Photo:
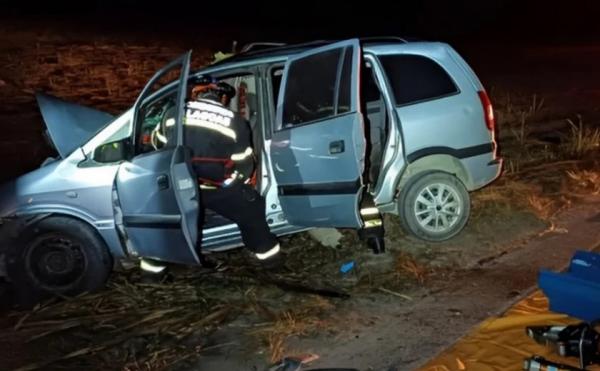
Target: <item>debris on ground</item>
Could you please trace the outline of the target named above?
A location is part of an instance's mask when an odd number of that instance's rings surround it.
[[[330,228],[318,228],[308,231],[309,235],[323,246],[328,247],[335,248],[339,246],[341,241],[343,237],[342,233],[336,229]]]

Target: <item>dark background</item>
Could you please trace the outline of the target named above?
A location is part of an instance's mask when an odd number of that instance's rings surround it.
[[[532,0],[523,1],[507,0],[402,1],[358,1],[354,3],[322,0],[287,1],[273,2],[255,1],[237,2],[220,0],[198,1],[71,0],[38,2],[22,1],[2,1],[2,18],[9,20],[27,20],[34,23],[51,24],[56,27],[93,32],[154,35],[160,37],[172,37],[193,41],[202,38],[207,42],[217,42],[233,38],[243,41],[259,39],[282,41],[300,41],[310,39],[350,37],[356,35],[407,35],[451,41],[508,41],[518,43],[530,41],[586,41],[600,37],[600,28],[597,20],[600,13],[600,2],[592,0],[550,1]]]

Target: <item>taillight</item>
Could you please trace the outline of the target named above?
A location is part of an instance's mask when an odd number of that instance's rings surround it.
[[[495,132],[495,120],[493,108],[492,104],[486,92],[484,91],[477,91],[482,104],[483,108],[486,126],[490,132]]]

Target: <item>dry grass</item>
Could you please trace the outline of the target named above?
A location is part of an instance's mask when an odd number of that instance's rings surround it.
[[[523,146],[526,144],[527,138],[529,134],[528,126],[526,125],[526,121],[527,117],[525,112],[521,113],[519,130],[515,129],[516,128],[511,128],[513,135],[516,138],[519,145]]]
[[[590,152],[598,150],[600,146],[600,129],[596,128],[592,128],[584,126],[582,117],[578,114],[577,125],[570,119],[566,119],[570,126],[570,131],[568,135],[566,135],[565,142],[562,147],[562,150],[566,152],[567,155],[573,156],[578,158]]]
[[[539,219],[548,222],[566,205],[566,201],[569,191],[563,187],[564,183],[563,180],[564,176],[560,170],[551,169],[551,172],[547,172],[542,176],[534,176],[527,178],[506,177],[502,179],[496,184],[479,191],[473,195],[473,213],[475,218],[480,213],[491,208],[503,207],[508,209],[515,208],[531,211]],[[552,193],[544,191],[544,186],[550,186],[549,185],[560,190]]]
[[[424,284],[430,272],[428,267],[419,262],[411,255],[405,252],[401,252],[396,258],[394,266],[394,275],[397,281],[399,281],[407,277],[416,281],[420,284]]]
[[[576,190],[582,193],[596,195],[600,195],[600,171],[582,170],[568,170],[566,173],[570,181],[570,184],[573,190]]]
[[[561,209],[558,205],[556,200],[546,197],[532,194],[528,196],[527,200],[531,209],[539,219],[548,221]]]
[[[202,350],[201,344],[180,347],[181,342],[191,337],[210,333],[217,325],[229,317],[233,307],[219,298],[203,291],[195,277],[189,277],[170,284],[148,284],[134,283],[123,276],[117,276],[108,289],[98,293],[46,303],[28,312],[13,312],[14,323],[0,331],[0,341],[10,341],[15,345],[20,344],[30,349],[44,349],[44,352],[29,351],[27,355],[30,364],[18,366],[20,370],[48,369],[57,366],[88,370],[119,367],[129,370],[165,369],[172,365],[197,356]],[[51,343],[54,349],[46,351]]]
[[[286,340],[294,336],[305,336],[329,327],[328,321],[322,318],[324,313],[330,311],[335,306],[329,301],[321,297],[313,296],[307,302],[295,309],[286,310],[272,316],[273,323],[270,326],[256,330],[250,333],[257,336],[268,348],[270,361],[275,362],[283,358],[289,350],[286,347]]]
[[[576,123],[568,118],[566,127],[560,125],[560,120],[554,119],[550,136],[556,142],[540,140],[533,133],[547,134],[542,130],[544,123],[540,121],[542,115],[547,116],[553,113],[546,110],[544,99],[534,95],[529,98],[512,94],[505,94],[494,100],[496,109],[501,117],[500,128],[504,133],[501,137],[501,154],[505,160],[503,177],[493,185],[475,193],[473,200],[475,214],[488,207],[516,207],[528,209],[541,219],[550,222],[558,212],[569,205],[576,190],[584,194],[600,194],[598,172],[591,170],[577,170],[587,158],[593,157],[593,153],[600,149],[600,129],[585,125],[581,116],[577,115]],[[537,120],[538,127],[532,127]]]
[[[543,112],[545,108],[545,99],[534,94],[530,96],[520,96],[515,94],[507,93],[503,95],[493,97],[494,108],[499,119],[499,123],[502,127],[506,125],[515,126],[536,116]]]

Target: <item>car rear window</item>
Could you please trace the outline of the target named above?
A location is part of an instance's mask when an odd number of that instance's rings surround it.
[[[397,105],[407,105],[444,97],[457,93],[459,91],[455,83],[445,70],[436,62],[426,57],[418,55],[386,55],[379,57],[385,71],[392,87]]]

